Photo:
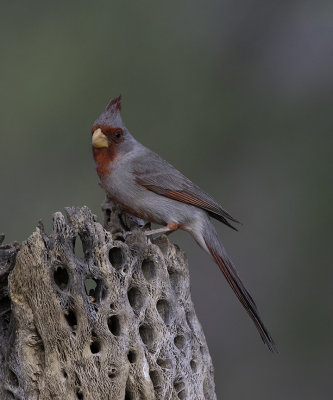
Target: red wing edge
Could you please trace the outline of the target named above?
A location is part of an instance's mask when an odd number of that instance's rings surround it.
[[[234,222],[239,223],[239,222],[223,209],[208,201],[192,193],[188,192],[184,190],[180,191],[176,190],[165,189],[155,184],[147,183],[141,178],[137,177],[136,181],[138,184],[146,189],[169,198],[201,208],[208,212],[209,215],[225,224],[231,228],[237,231],[237,230],[228,220],[228,219]]]

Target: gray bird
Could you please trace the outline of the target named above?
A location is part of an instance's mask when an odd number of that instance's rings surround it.
[[[92,149],[97,171],[101,185],[109,198],[120,205],[123,210],[146,221],[162,224],[162,228],[146,232],[146,234],[151,234],[182,229],[189,232],[203,249],[212,256],[241,303],[252,319],[258,330],[263,341],[271,351],[277,351],[274,342],[270,334],[260,318],[255,302],[243,284],[233,264],[219,240],[215,229],[210,219],[212,217],[235,229],[230,222],[239,222],[228,213],[210,196],[204,192],[165,160],[138,142],[130,133],[124,125],[120,115],[121,105],[121,95],[111,101],[103,112],[93,124],[92,135]]]

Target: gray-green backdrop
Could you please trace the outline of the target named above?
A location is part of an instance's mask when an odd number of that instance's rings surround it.
[[[41,218],[50,231],[52,213],[69,205],[87,205],[98,215],[104,195],[98,185],[91,155],[91,124],[112,97],[123,94],[123,120],[136,138],[163,156],[220,201],[224,207],[243,222],[238,234],[222,226],[218,226],[219,233],[248,288],[253,293],[265,322],[278,344],[280,355],[275,357],[263,346],[253,325],[212,261],[184,232],[171,236],[188,253],[192,280],[192,294],[214,360],[218,398],[232,400],[249,399],[292,400],[329,399],[333,392],[332,373],[333,346],[332,297],[332,139],[333,79],[332,2],[238,0],[110,1],[2,1],[0,17],[0,119],[0,230],[7,234],[7,241],[25,240]]]

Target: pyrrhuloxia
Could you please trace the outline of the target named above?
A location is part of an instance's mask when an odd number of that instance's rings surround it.
[[[264,343],[274,352],[275,346],[273,339],[261,320],[255,303],[251,296],[242,283],[235,268],[219,240],[215,229],[210,219],[212,217],[235,229],[229,221],[239,222],[229,214],[210,196],[204,192],[176,169],[158,155],[145,147],[136,140],[124,125],[120,115],[121,105],[121,95],[111,101],[103,112],[93,124],[92,135],[92,143],[93,153],[100,182],[108,197],[115,201],[127,212],[146,221],[153,222],[164,226],[146,234],[182,229],[189,232],[200,246],[212,256],[240,301],[252,319],[258,330]]]

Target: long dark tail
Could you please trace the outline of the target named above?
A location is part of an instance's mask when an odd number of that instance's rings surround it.
[[[256,326],[263,341],[272,352],[277,352],[276,346],[270,334],[260,318],[255,302],[241,281],[236,270],[228,256],[223,246],[218,239],[215,229],[210,221],[207,219],[203,232],[202,231],[203,237],[202,238],[208,250],[212,256],[243,306],[250,316]],[[198,241],[200,245],[201,240]]]

